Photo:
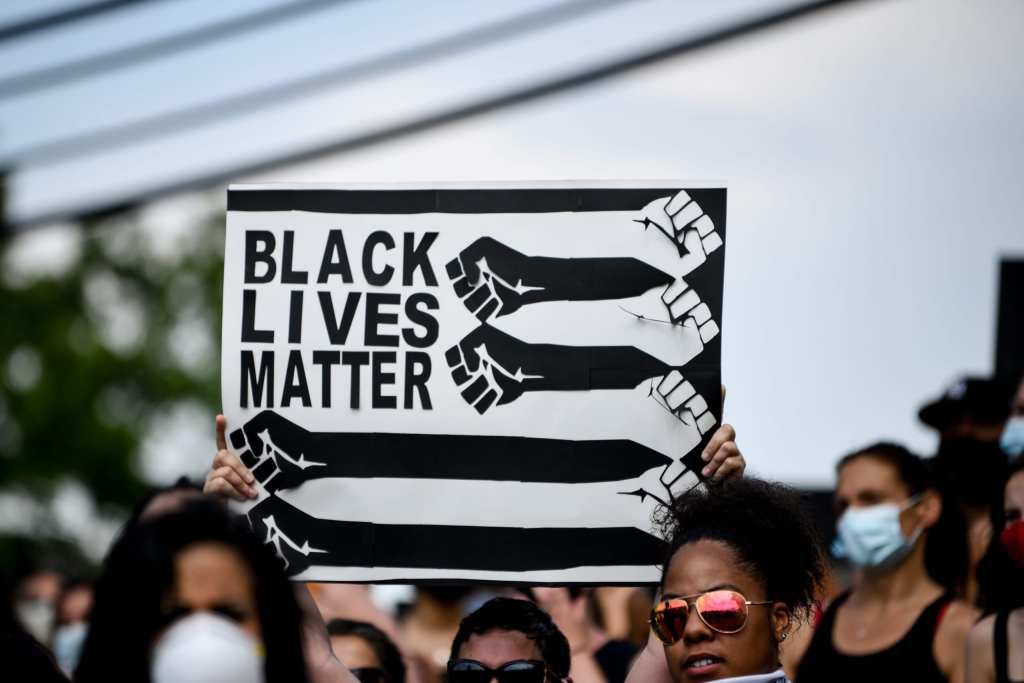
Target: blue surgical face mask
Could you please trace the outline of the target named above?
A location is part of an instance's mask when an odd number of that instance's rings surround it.
[[[71,624],[63,625],[56,629],[53,639],[53,652],[59,666],[70,677],[77,665],[89,626],[84,622],[76,622]]]
[[[1013,458],[1020,457],[1024,452],[1024,415],[1017,415],[1010,418],[1007,422],[1002,433],[1000,440],[1000,445],[1003,451],[1009,456]]]
[[[845,558],[858,567],[877,568],[895,565],[910,552],[923,531],[920,527],[908,537],[904,536],[900,523],[900,513],[921,501],[920,495],[911,498],[901,505],[889,503],[856,508],[848,508],[840,518],[837,526],[838,538],[833,550],[837,557]]]

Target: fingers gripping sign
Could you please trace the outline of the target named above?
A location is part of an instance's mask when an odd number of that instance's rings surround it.
[[[216,438],[217,452],[214,457],[211,468],[206,477],[204,485],[204,492],[223,496],[239,501],[253,500],[259,496],[255,486],[255,477],[236,455],[229,450],[225,435],[227,423],[226,418],[222,415],[216,415]]]

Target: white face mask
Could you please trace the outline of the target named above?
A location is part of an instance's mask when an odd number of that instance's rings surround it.
[[[900,520],[900,513],[921,501],[921,495],[910,498],[901,505],[889,503],[856,508],[848,508],[840,518],[837,527],[838,536],[834,554],[848,559],[856,566],[870,568],[892,566],[904,558],[911,550],[923,531],[923,527],[916,530],[908,538],[903,535]]]
[[[55,606],[47,600],[39,599],[17,601],[15,611],[18,619],[27,632],[43,645],[49,645],[55,619]]]
[[[262,683],[264,679],[264,666],[260,643],[227,618],[207,612],[196,612],[175,622],[156,642],[151,657],[151,678],[154,683]]]

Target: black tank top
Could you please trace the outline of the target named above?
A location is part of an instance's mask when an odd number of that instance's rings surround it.
[[[1009,637],[1008,630],[1008,625],[1009,611],[999,611],[996,616],[994,626],[994,651],[995,679],[996,683],[1015,683],[1009,678],[1008,671],[1008,664],[1009,652],[1008,641]]]
[[[819,622],[811,642],[797,670],[796,683],[812,683],[823,682],[842,683],[885,682],[946,683],[947,679],[935,661],[933,653],[934,635],[943,610],[952,599],[950,595],[943,595],[925,608],[906,634],[895,644],[881,651],[862,655],[849,655],[837,651],[833,643],[833,628],[838,609],[850,594],[844,593],[831,604]]]

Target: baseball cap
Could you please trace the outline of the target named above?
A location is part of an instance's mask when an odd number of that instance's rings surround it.
[[[969,416],[983,422],[1002,422],[1008,418],[1015,387],[1012,383],[1000,378],[968,377],[960,378],[947,388],[941,396],[921,408],[918,415],[920,420],[927,425],[940,430],[961,417]]]

